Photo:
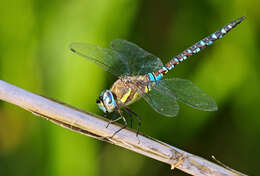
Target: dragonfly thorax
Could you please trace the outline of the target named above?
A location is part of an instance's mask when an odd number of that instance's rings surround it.
[[[127,106],[131,104],[140,98],[151,89],[148,88],[149,81],[147,75],[139,75],[137,76],[124,76],[118,79],[113,85],[110,90],[112,91],[115,96],[117,100],[117,104],[120,106],[118,107]]]
[[[102,91],[99,97],[96,102],[99,108],[100,109],[104,112],[106,112],[104,113],[110,112],[108,113],[113,112],[117,105],[116,102],[116,98],[110,90],[106,90]]]

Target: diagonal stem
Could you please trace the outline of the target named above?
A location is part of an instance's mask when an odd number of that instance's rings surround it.
[[[31,112],[47,119],[61,126],[97,139],[106,141],[125,148],[136,152],[146,156],[168,164],[172,166],[172,168],[177,168],[192,175],[198,176],[202,175],[211,176],[245,176],[245,174],[240,173],[231,169],[224,167],[182,150],[146,136],[140,134],[136,138],[136,132],[126,128],[119,132],[112,138],[109,137],[115,134],[113,133],[123,127],[118,124],[110,124],[109,128],[106,128],[108,120],[104,118],[62,103],[44,97],[27,91],[0,80],[0,99],[7,102],[14,104]]]

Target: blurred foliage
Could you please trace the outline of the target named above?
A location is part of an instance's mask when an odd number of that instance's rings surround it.
[[[127,0],[103,0],[89,1],[81,0],[71,1],[12,0],[1,1],[0,12],[0,78],[30,91],[54,98],[95,113],[102,114],[95,105],[95,100],[102,89],[110,87],[115,79],[96,65],[81,58],[70,52],[68,47],[71,42],[86,42],[108,47],[111,39],[122,38],[134,42],[160,57],[165,62],[195,42],[215,31],[235,18],[245,15],[247,19],[230,33],[211,47],[178,66],[168,77],[179,77],[191,80],[209,95],[215,99],[219,107],[218,112],[203,112],[181,105],[180,113],[175,119],[161,116],[155,112],[142,100],[137,102],[131,106],[143,119],[142,132],[165,142],[209,159],[211,155],[235,169],[253,175],[257,175],[260,152],[260,128],[260,111],[259,106],[260,92],[260,77],[258,51],[260,44],[259,36],[260,24],[259,1],[254,0],[248,1],[223,0],[197,1],[189,0],[185,1]],[[104,143],[67,130],[37,117],[15,106],[0,101],[0,175],[53,175],[57,176],[76,175],[114,175],[172,175],[169,166],[109,144]],[[179,171],[174,170],[175,175],[187,175]]]

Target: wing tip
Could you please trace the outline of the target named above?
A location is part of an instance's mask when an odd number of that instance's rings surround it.
[[[73,52],[76,53],[77,52],[73,47],[73,45],[76,43],[72,43],[69,45],[69,49]]]
[[[211,111],[218,111],[218,106],[216,104],[212,109]]]
[[[209,111],[217,111],[218,109],[217,103],[212,99],[212,104],[210,105],[212,105],[209,109]]]
[[[71,47],[70,46],[70,50],[75,53],[76,53],[76,50]]]
[[[200,109],[200,110],[207,111],[218,111],[218,107],[217,104],[215,104],[211,106],[204,109]],[[199,109],[199,108],[198,107],[198,109]]]

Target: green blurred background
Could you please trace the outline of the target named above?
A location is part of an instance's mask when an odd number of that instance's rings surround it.
[[[210,159],[212,154],[219,160],[233,168],[251,175],[259,175],[260,139],[260,102],[260,62],[259,58],[260,36],[260,15],[259,11],[260,1],[254,0],[249,1],[223,0],[195,1],[191,0],[181,1],[166,0],[162,1],[154,0],[69,0],[65,1],[57,0],[15,0],[5,1],[1,0],[0,12],[0,78],[11,83],[30,91],[63,101],[74,106],[102,115],[95,103],[96,98],[102,90],[111,86],[115,78],[94,64],[70,52],[68,47],[71,42],[86,42],[108,47],[111,40],[117,38],[127,39],[139,45],[158,56],[166,63],[169,59],[199,40],[217,30],[236,18],[244,15],[248,18],[229,34],[212,46],[177,67],[173,72],[169,73],[169,77],[178,77],[191,80],[205,92],[216,100],[219,107],[218,112],[204,112],[182,105],[179,114],[176,118],[163,117],[154,111],[142,100],[130,106],[143,118],[141,132],[192,153]],[[188,175],[177,170],[171,171],[169,166],[165,164],[115,146],[70,131],[55,125],[11,104],[0,102],[0,175],[12,176],[17,175],[57,176],[86,175],[97,176],[104,175],[108,176],[159,175]]]

